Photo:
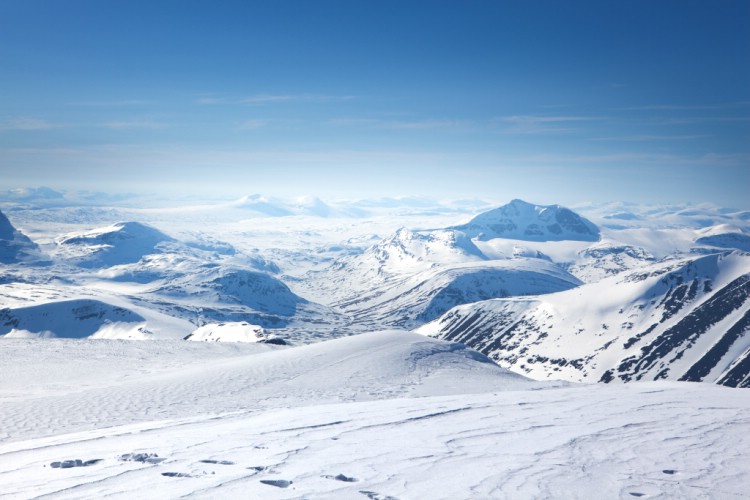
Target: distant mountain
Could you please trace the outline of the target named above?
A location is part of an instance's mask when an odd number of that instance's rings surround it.
[[[120,222],[109,226],[86,232],[73,234],[62,237],[57,242],[59,246],[69,249],[73,260],[82,267],[95,268],[112,266],[137,262],[147,255],[155,252],[160,244],[176,241],[162,232],[150,226],[137,222]]]
[[[16,201],[17,202],[52,202],[64,200],[64,194],[60,192],[47,187],[27,188],[19,188],[13,189],[0,193],[0,199]]]
[[[733,386],[750,387],[750,255],[735,252],[665,261],[563,292],[538,297],[489,300],[456,307],[435,321],[421,328],[420,332],[440,339],[461,342],[495,359],[502,365],[537,379],[558,378],[574,381],[602,382],[663,379],[712,382]]]
[[[750,252],[750,236],[746,232],[739,228],[724,224],[707,228],[699,231],[700,236],[696,239],[695,243],[699,245],[717,248],[730,249],[738,249],[746,252]]]
[[[146,319],[140,315],[128,309],[92,299],[78,299],[49,302],[22,307],[0,309],[0,336],[28,338],[40,337],[45,338],[132,338],[139,339],[146,338],[149,332],[145,329]]]
[[[374,328],[387,326],[410,327],[432,320],[455,305],[491,298],[548,293],[569,289],[579,285],[580,281],[548,260],[523,258],[495,260],[488,260],[472,241],[459,231],[443,230],[416,232],[403,228],[374,245],[361,254],[340,259],[322,273],[316,273],[306,281],[319,283],[319,288],[310,290],[310,294],[328,296],[330,306],[351,316],[355,322],[366,324]]]
[[[281,201],[263,196],[259,194],[254,194],[252,195],[244,196],[232,204],[239,208],[251,210],[267,216],[272,216],[276,217],[293,215],[293,212]]]
[[[28,259],[38,252],[38,247],[30,239],[15,228],[4,214],[0,211],[0,264],[14,264]]]
[[[569,272],[583,281],[589,283],[633,269],[654,263],[656,259],[653,255],[643,248],[610,241],[600,241],[583,250],[578,252],[576,261],[567,268]]]
[[[226,323],[212,323],[201,326],[185,337],[184,340],[203,342],[263,342],[268,340],[269,336],[261,326],[249,324],[245,322],[230,322]]]
[[[464,232],[468,237],[486,241],[496,238],[502,238],[532,241],[597,241],[600,236],[600,231],[594,224],[572,211],[559,205],[539,206],[516,199],[503,206],[478,215],[468,223],[450,228],[456,230]]]

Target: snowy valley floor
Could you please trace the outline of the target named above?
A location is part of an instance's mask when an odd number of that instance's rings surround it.
[[[584,386],[534,382],[509,373],[464,347],[402,332],[380,332],[291,348],[252,344],[212,344],[170,341],[141,342],[2,339],[0,398],[4,425],[0,431],[0,489],[4,498],[180,498],[451,498],[747,498],[750,493],[747,466],[750,461],[750,391],[703,384],[663,382]]]

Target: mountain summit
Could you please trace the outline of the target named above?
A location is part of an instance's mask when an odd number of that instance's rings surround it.
[[[7,264],[16,263],[28,257],[37,250],[37,246],[26,236],[15,228],[4,214],[0,211],[0,263]]]
[[[567,208],[557,205],[535,205],[515,198],[508,204],[481,214],[465,224],[450,228],[462,231],[472,238],[477,238],[484,241],[499,238],[514,239],[529,241],[598,241],[600,236],[599,229],[591,222]]]

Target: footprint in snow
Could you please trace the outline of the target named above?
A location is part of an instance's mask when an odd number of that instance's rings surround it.
[[[143,463],[157,464],[167,459],[160,457],[154,453],[128,453],[120,456],[118,460],[125,461],[133,461]]]
[[[293,481],[285,480],[260,480],[261,483],[264,484],[281,488],[286,488],[293,484]]]
[[[322,476],[323,478],[335,480],[345,482],[356,482],[359,480],[353,477],[349,477],[343,474],[339,474],[335,476],[330,475],[326,475]]]
[[[179,472],[164,472],[160,475],[167,477],[176,477],[180,478],[185,477],[195,477],[187,473]]]
[[[93,459],[85,461],[78,459],[74,459],[72,460],[68,460],[52,462],[50,465],[53,468],[64,468],[85,467],[93,465],[102,461],[104,459]]]
[[[376,492],[364,490],[360,490],[359,493],[365,495],[371,500],[399,500],[395,497],[381,494]]]

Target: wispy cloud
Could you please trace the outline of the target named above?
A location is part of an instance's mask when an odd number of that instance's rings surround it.
[[[387,124],[388,128],[401,129],[417,130],[432,129],[454,129],[467,128],[471,126],[473,122],[458,120],[436,120],[403,121],[392,121]]]
[[[30,118],[17,118],[15,119],[11,119],[4,122],[0,122],[0,131],[10,131],[14,130],[21,131],[39,131],[62,127],[58,124],[54,124],[42,119]]]
[[[355,126],[376,128],[381,129],[408,130],[451,130],[466,129],[475,125],[473,121],[463,120],[439,119],[407,120],[392,120],[365,118],[338,118],[329,120],[325,123],[332,126],[351,127]]]
[[[640,135],[618,136],[593,138],[590,140],[597,141],[602,141],[607,142],[611,141],[615,142],[649,142],[672,141],[686,141],[703,139],[713,137],[711,134],[695,134],[693,135]]]
[[[123,100],[84,101],[71,102],[70,105],[76,106],[99,107],[117,107],[138,106],[151,104],[155,103],[153,101],[134,99],[121,99]]]
[[[591,168],[596,168],[606,165],[650,166],[691,167],[703,167],[707,168],[722,167],[733,167],[744,166],[750,163],[750,154],[738,153],[734,154],[716,153],[708,153],[696,155],[678,154],[614,152],[609,154],[574,155],[558,154],[528,155],[516,160],[520,163],[542,165],[552,165],[558,167],[562,165],[591,165]]]
[[[319,103],[345,101],[355,99],[355,96],[349,95],[333,95],[311,94],[276,94],[264,93],[241,97],[228,97],[208,96],[199,98],[195,100],[195,104],[206,105],[237,104],[258,106],[261,105],[268,105],[281,103],[298,102]]]
[[[696,105],[670,104],[655,104],[647,105],[616,108],[616,110],[623,111],[702,111],[728,109],[737,109],[750,107],[750,101],[735,101],[737,102]]]
[[[166,128],[166,124],[148,120],[132,120],[128,121],[113,121],[102,124],[104,127],[116,130],[145,129],[153,130]]]
[[[520,115],[513,115],[496,117],[493,121],[496,125],[501,125],[503,133],[524,134],[534,134],[565,133],[578,130],[570,124],[592,121],[601,119],[600,117],[565,115],[560,116]]]
[[[239,128],[243,130],[254,130],[259,129],[265,127],[269,124],[269,121],[264,119],[251,119],[240,123]]]
[[[688,125],[704,123],[743,123],[750,122],[750,117],[734,116],[707,116],[705,117],[691,117],[669,118],[660,119],[656,121],[656,124],[661,125]]]

